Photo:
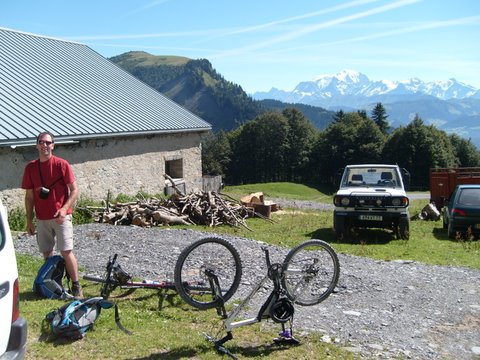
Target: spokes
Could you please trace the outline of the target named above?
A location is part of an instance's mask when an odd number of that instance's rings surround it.
[[[231,244],[222,239],[216,238],[207,238],[194,243],[183,251],[178,260],[175,271],[175,280],[178,292],[186,302],[193,306],[204,309],[218,306],[220,302],[228,300],[233,294],[238,286],[241,275],[241,264],[238,254]],[[191,284],[194,288],[196,284],[205,284],[205,291],[192,291],[184,284]]]
[[[285,275],[284,284],[291,299],[295,302],[302,305],[314,305],[324,300],[333,290],[338,280],[339,272],[339,265],[336,255],[328,244],[320,240],[311,240],[300,245],[293,249],[287,256],[285,260],[284,267]]]

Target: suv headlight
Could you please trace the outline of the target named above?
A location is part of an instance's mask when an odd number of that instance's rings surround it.
[[[334,201],[334,205],[339,206],[345,206],[345,207],[349,205],[350,203],[350,198],[347,196],[335,196]]]
[[[396,206],[397,207],[401,206],[406,207],[409,205],[409,201],[408,197],[394,197],[396,198],[392,198],[391,202],[392,206]]]
[[[393,198],[392,201],[392,205],[395,206],[400,206],[401,204],[401,199],[399,198]]]

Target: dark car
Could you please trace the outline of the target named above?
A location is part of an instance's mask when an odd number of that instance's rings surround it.
[[[463,235],[469,233],[478,238],[480,231],[480,185],[476,185],[458,185],[454,190],[447,203],[446,203],[443,220],[443,226],[447,230],[449,238],[455,238],[458,231]]]

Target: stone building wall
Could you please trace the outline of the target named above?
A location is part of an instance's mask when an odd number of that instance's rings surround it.
[[[69,161],[75,174],[81,197],[97,200],[106,199],[109,190],[113,197],[121,193],[131,195],[135,195],[139,190],[151,194],[164,193],[166,183],[164,175],[167,170],[172,178],[183,178],[186,193],[202,188],[201,149],[200,143],[202,133],[188,133],[121,138],[105,138],[81,141],[74,144],[55,144],[54,155],[61,157]],[[17,207],[23,207],[24,191],[20,187],[24,169],[28,162],[39,157],[36,148],[32,147],[0,148],[0,197],[5,205],[10,209]]]

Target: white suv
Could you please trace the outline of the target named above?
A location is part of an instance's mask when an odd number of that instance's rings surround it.
[[[23,359],[25,355],[27,338],[27,321],[19,314],[19,286],[18,273],[15,253],[11,234],[7,219],[7,212],[0,199],[0,262],[1,266],[0,277],[0,360],[11,359]]]
[[[337,238],[343,238],[348,237],[354,228],[383,228],[393,230],[398,238],[409,239],[409,227],[410,223],[408,206],[409,202],[404,186],[404,177],[409,179],[409,173],[405,170],[401,171],[398,165],[370,164],[363,165],[349,165],[344,170],[339,189],[334,198],[334,227]]]

